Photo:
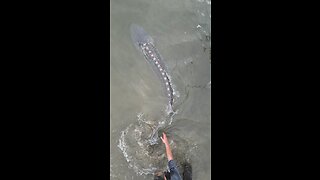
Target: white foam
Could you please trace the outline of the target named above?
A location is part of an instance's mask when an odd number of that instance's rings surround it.
[[[128,148],[129,148],[125,140],[125,137],[128,132],[129,128],[133,126],[132,125],[131,123],[125,130],[121,131],[121,133],[118,146],[123,154],[125,158],[128,163],[128,167],[133,169],[138,175],[144,175],[153,174],[157,168],[158,167],[152,167],[152,164],[149,164],[149,168],[146,168],[140,167],[140,165],[135,162],[133,157],[128,154]],[[143,151],[139,151],[145,154],[147,159],[147,151],[146,153],[144,149]]]
[[[154,174],[155,170],[160,168],[155,163],[161,161],[162,162],[165,158],[164,154],[160,155],[149,155],[148,150],[148,145],[152,144],[156,144],[159,138],[157,133],[159,128],[164,126],[166,120],[165,118],[159,119],[157,127],[153,129],[151,134],[148,138],[142,137],[146,127],[148,128],[148,124],[151,122],[147,120],[145,113],[139,112],[141,113],[137,113],[137,125],[131,124],[124,130],[120,132],[120,136],[118,146],[128,164],[129,168],[134,170],[137,175],[145,175]]]

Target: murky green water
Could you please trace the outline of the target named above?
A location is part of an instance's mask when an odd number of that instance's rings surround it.
[[[163,145],[159,139],[159,144],[150,145],[148,139],[158,124],[164,124],[160,131],[166,131],[171,141],[174,157],[179,163],[188,160],[193,164],[193,179],[211,179],[211,144],[211,78],[210,43],[211,31],[210,24],[211,12],[210,1],[182,0],[111,0],[111,6],[111,122],[110,147],[111,154],[110,175],[111,179],[152,179],[152,172],[156,169],[164,169],[167,163]],[[167,98],[163,95],[161,82],[153,72],[141,53],[134,46],[130,36],[130,23],[138,24],[155,39],[155,45],[162,57],[166,65],[175,89],[176,99],[173,106],[176,113],[171,120],[166,117]]]

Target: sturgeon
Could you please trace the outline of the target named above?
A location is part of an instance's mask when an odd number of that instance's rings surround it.
[[[130,29],[132,41],[137,49],[142,52],[145,58],[150,65],[154,72],[160,79],[161,83],[165,89],[164,92],[168,98],[169,100],[169,105],[171,110],[172,110],[173,100],[173,89],[169,74],[168,73],[167,69],[164,62],[154,44],[154,40],[151,36],[147,34],[143,28],[135,24],[131,24]]]

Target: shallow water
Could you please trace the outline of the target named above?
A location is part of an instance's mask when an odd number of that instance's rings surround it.
[[[111,100],[110,169],[110,179],[152,179],[152,173],[157,169],[165,169],[167,163],[163,144],[155,133],[165,131],[171,143],[174,157],[179,164],[186,160],[192,162],[193,172],[193,179],[211,179],[211,144],[211,66],[210,55],[211,43],[210,39],[211,35],[210,21],[211,15],[210,1],[200,0],[167,0],[161,1],[151,0],[111,0]],[[172,107],[175,113],[172,117],[167,114],[167,98],[163,92],[162,83],[152,70],[141,52],[136,49],[130,36],[130,27],[132,23],[140,25],[155,40],[155,45],[168,69],[175,92],[175,100]]]

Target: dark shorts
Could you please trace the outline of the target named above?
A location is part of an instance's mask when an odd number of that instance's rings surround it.
[[[169,166],[171,180],[182,180],[182,179],[179,173],[178,169],[174,160],[170,160],[168,163],[168,168]]]
[[[164,173],[167,178],[167,180],[192,180],[192,168],[190,163],[186,162],[182,164],[183,172],[183,177],[182,179],[176,164],[174,160],[170,160],[168,163],[168,167],[170,172],[164,172]],[[164,178],[163,176],[159,176],[155,175],[154,178],[156,180],[164,180]]]

